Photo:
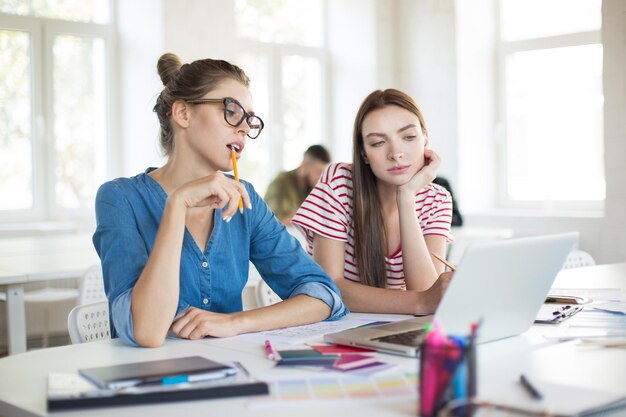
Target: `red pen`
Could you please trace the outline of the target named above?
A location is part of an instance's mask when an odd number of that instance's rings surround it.
[[[265,349],[266,355],[268,359],[277,361],[281,359],[281,358],[278,352],[274,349],[269,340],[265,340]]]

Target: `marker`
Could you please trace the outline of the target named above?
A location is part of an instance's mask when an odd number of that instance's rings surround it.
[[[281,358],[278,352],[274,349],[269,340],[265,340],[265,350],[267,358],[271,360],[277,361],[281,359]]]
[[[537,390],[525,376],[525,375],[521,374],[520,377],[520,382],[521,384],[524,388],[534,399],[539,400],[543,399],[543,395]]]

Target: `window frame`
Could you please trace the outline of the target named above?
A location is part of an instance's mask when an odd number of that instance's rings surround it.
[[[319,138],[315,143],[330,147],[332,131],[332,110],[330,105],[323,106],[323,103],[329,103],[331,83],[330,76],[328,38],[328,7],[327,0],[322,0],[322,44],[317,47],[289,43],[267,42],[238,37],[234,49],[234,56],[251,52],[267,59],[269,78],[267,88],[269,100],[269,115],[259,115],[264,118],[266,126],[259,140],[270,142],[268,147],[270,156],[268,169],[270,182],[281,172],[287,169],[283,164],[285,153],[283,146],[285,135],[283,123],[283,96],[282,83],[283,71],[282,64],[285,57],[296,55],[306,58],[317,59],[320,65],[321,105],[320,113],[322,126],[320,128],[323,137]],[[303,155],[294,155],[293,158],[300,160]],[[263,195],[266,190],[257,188],[258,192]]]
[[[508,209],[544,209],[552,211],[563,211],[574,210],[584,212],[603,212],[606,199],[597,201],[576,200],[548,201],[512,200],[508,194],[508,145],[506,116],[507,112],[506,87],[506,60],[509,55],[520,52],[541,50],[566,47],[602,44],[601,29],[519,40],[506,41],[502,39],[501,26],[502,22],[500,4],[498,0],[496,14],[496,114],[496,159],[495,164],[498,179],[496,185],[496,198],[499,206]],[[604,136],[600,140],[604,142]]]
[[[115,157],[119,152],[119,145],[112,140],[117,136],[117,117],[114,110],[117,99],[117,47],[115,35],[114,10],[114,2],[110,1],[110,21],[105,24],[69,21],[26,15],[14,15],[0,12],[0,30],[9,30],[29,32],[31,41],[30,55],[31,65],[31,117],[32,175],[33,205],[30,209],[0,210],[0,223],[25,222],[71,221],[88,221],[94,218],[93,208],[65,209],[58,206],[56,202],[55,187],[56,179],[54,174],[55,164],[54,124],[53,67],[53,54],[52,50],[55,36],[64,35],[101,39],[105,44],[105,98],[105,125],[107,129],[105,136],[106,157],[105,155],[106,177],[119,170],[119,163]]]

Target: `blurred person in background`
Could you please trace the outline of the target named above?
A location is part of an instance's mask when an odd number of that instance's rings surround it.
[[[265,201],[275,214],[278,219],[285,225],[289,225],[293,216],[299,207],[312,190],[319,180],[320,176],[331,160],[328,150],[321,145],[312,145],[305,152],[301,163],[297,169],[280,173],[270,184],[264,197]]]

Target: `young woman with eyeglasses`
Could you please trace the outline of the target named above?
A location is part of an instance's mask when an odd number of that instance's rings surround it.
[[[156,65],[164,87],[154,107],[161,126],[160,142],[167,157],[165,165],[130,178],[120,178],[101,185],[96,198],[97,229],[92,239],[102,262],[106,294],[109,300],[112,335],[121,337],[128,344],[152,347],[161,345],[169,331],[182,338],[195,339],[207,336],[222,337],[248,332],[266,330],[338,318],[347,313],[334,282],[302,249],[298,241],[285,230],[250,184],[221,173],[233,170],[232,149],[240,157],[246,145],[246,137],[256,139],[265,125],[253,111],[248,78],[240,68],[225,61],[205,59],[182,65],[176,55],[164,54]],[[242,312],[242,292],[248,277],[249,261],[253,262],[264,279],[284,301],[277,304]],[[240,198],[246,210],[237,210]]]
[[[333,279],[340,289],[345,304],[351,311],[413,314],[434,312],[452,275],[444,272],[444,265],[430,254],[445,258],[446,242],[451,239],[450,228],[452,209],[451,197],[445,189],[432,183],[440,164],[439,156],[428,147],[429,139],[422,112],[412,98],[397,90],[376,90],[364,100],[357,114],[354,125],[352,164],[331,164],[322,175],[320,181],[301,206],[291,221],[305,234],[308,244],[308,251]]]

